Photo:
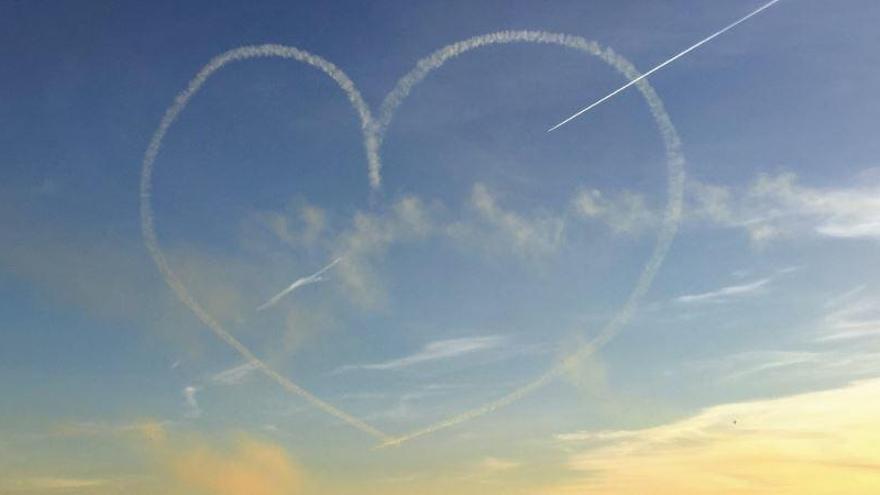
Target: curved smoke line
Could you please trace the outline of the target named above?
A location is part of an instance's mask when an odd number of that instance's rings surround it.
[[[186,306],[220,338],[261,371],[288,391],[304,398],[313,405],[352,426],[381,440],[381,446],[399,445],[405,442],[470,420],[509,405],[542,387],[564,372],[567,367],[600,348],[614,337],[629,320],[635,308],[650,286],[676,234],[681,214],[684,183],[684,160],[678,135],[661,101],[647,81],[642,79],[636,85],[647,103],[665,144],[668,166],[667,207],[655,247],[636,284],[620,312],[589,342],[531,382],[489,403],[404,435],[392,437],[361,420],[320,399],[272,369],[227,331],[194,299],[170,267],[161,249],[156,236],[151,202],[152,173],[164,136],[191,99],[212,74],[230,62],[263,57],[277,57],[294,60],[314,66],[329,75],[347,95],[361,120],[371,189],[376,190],[381,186],[381,168],[380,149],[395,111],[418,83],[448,60],[479,47],[496,44],[521,43],[553,44],[577,50],[600,58],[630,80],[636,79],[641,75],[628,61],[608,48],[602,49],[598,44],[576,36],[535,31],[506,31],[476,37],[449,45],[420,60],[414,69],[403,77],[383,101],[378,121],[373,119],[366,104],[350,79],[334,65],[320,57],[295,48],[278,45],[247,46],[231,50],[215,58],[200,70],[165,113],[145,153],[141,178],[141,210],[142,232],[146,246],[166,282]]]
[[[599,349],[615,337],[631,318],[636,307],[649,288],[675,237],[681,216],[684,188],[684,156],[681,150],[681,142],[660,98],[645,79],[640,79],[635,84],[647,103],[666,147],[668,183],[667,190],[667,204],[662,225],[654,249],[637,282],[620,312],[602,328],[592,340],[562,360],[536,379],[505,395],[486,404],[382,443],[379,447],[392,446],[457,425],[507,406],[538,390],[564,372],[568,367]],[[602,49],[598,44],[577,36],[536,31],[504,31],[471,38],[449,45],[418,61],[415,68],[399,80],[396,86],[383,101],[376,126],[376,157],[396,110],[416,85],[432,71],[439,68],[447,61],[473,49],[489,45],[516,43],[553,44],[577,50],[598,57],[631,81],[639,79],[641,75],[630,62],[609,48]],[[379,161],[370,164],[371,170],[382,170]]]
[[[290,392],[303,398],[316,407],[358,429],[382,440],[388,440],[389,436],[374,427],[319,398],[277,372],[269,366],[232,335],[197,302],[169,265],[156,236],[151,200],[152,176],[155,162],[166,134],[190,100],[213,74],[229,63],[254,58],[276,57],[298,61],[316,67],[332,78],[346,94],[361,118],[362,125],[365,130],[371,120],[369,109],[351,80],[337,67],[320,57],[295,48],[278,45],[242,46],[222,54],[209,61],[189,83],[186,89],[177,95],[174,102],[166,111],[148,147],[143,160],[140,188],[142,233],[146,247],[167,283],[181,301],[217,336],[268,377]]]

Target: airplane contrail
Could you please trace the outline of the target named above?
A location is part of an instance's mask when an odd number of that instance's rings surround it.
[[[255,310],[262,311],[276,304],[284,297],[291,292],[301,287],[326,280],[321,275],[330,269],[339,262],[343,258],[336,258],[330,263],[315,273],[311,275],[297,279],[289,286],[271,298]]]
[[[775,4],[781,0],[772,0],[741,18],[677,54],[619,88],[588,106],[584,108],[547,130],[548,134],[597,106],[669,64],[690,52],[724,33]]]

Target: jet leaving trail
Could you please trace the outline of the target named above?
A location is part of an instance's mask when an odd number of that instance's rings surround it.
[[[329,264],[315,273],[309,276],[300,278],[296,280],[288,287],[274,296],[265,303],[258,307],[256,311],[262,311],[274,305],[278,302],[285,296],[291,292],[303,286],[323,281],[322,274],[338,263],[343,258],[337,258]]]
[[[715,38],[773,5],[781,0],[772,0],[743,17],[709,36],[665,61],[602,98],[588,106],[580,110],[571,116],[547,130],[548,134],[588,111],[592,109],[621,92],[681,57]]]

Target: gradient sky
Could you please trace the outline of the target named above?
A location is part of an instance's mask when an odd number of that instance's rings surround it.
[[[648,293],[619,335],[544,387],[507,407],[395,447],[375,449],[379,441],[285,391],[213,334],[166,284],[141,239],[139,183],[144,153],[167,107],[210,58],[241,45],[275,43],[297,47],[331,61],[351,78],[375,116],[387,92],[423,57],[453,42],[496,31],[529,29],[577,35],[611,48],[644,71],[757,7],[756,1],[587,1],[544,2],[259,2],[5,2],[0,8],[0,115],[5,123],[0,143],[0,493],[54,494],[171,493],[232,495],[453,493],[864,494],[880,492],[880,185],[878,3],[870,0],[785,0],[649,78],[682,139],[687,176],[680,230]],[[549,135],[545,129],[627,81],[600,59],[558,46],[517,44],[480,48],[449,61],[418,84],[396,113],[382,144],[382,187],[371,191],[359,120],[346,97],[324,73],[302,64],[270,58],[236,62],[215,73],[171,127],[155,165],[152,196],[158,238],[173,270],[211,316],[281,376],[391,436],[402,435],[487,403],[531,381],[594,336],[621,310],[656,242],[666,202],[666,162],[662,140],[643,97],[633,88]],[[264,307],[281,290],[333,263],[339,261]]]

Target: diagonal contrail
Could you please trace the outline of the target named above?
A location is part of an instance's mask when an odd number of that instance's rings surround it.
[[[336,258],[330,263],[312,275],[300,278],[296,280],[288,287],[271,298],[266,302],[257,308],[257,311],[262,311],[276,304],[284,297],[291,292],[303,286],[324,281],[322,274],[330,269],[339,262],[343,258]]]
[[[768,8],[781,0],[772,0],[757,9],[693,45],[665,61],[638,77],[631,80],[626,84],[588,106],[584,108],[547,130],[548,133],[553,131],[597,106],[669,64],[690,52],[715,38]]]

